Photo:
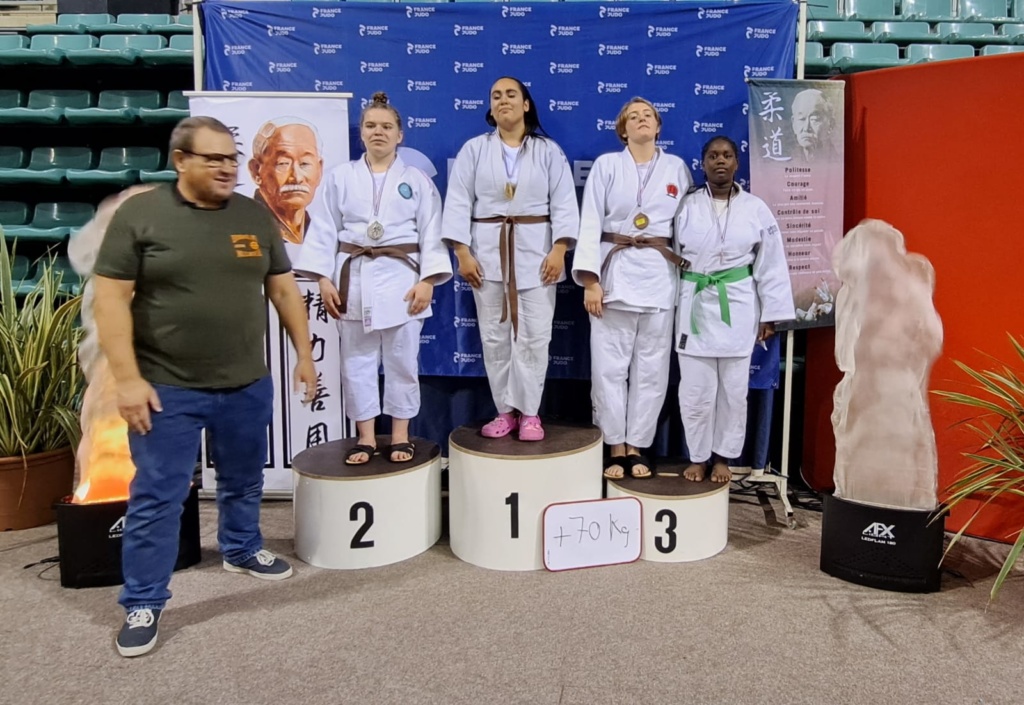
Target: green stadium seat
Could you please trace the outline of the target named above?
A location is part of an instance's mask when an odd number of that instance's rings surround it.
[[[4,227],[18,225],[25,225],[28,221],[29,210],[27,204],[21,202],[7,201],[0,201],[0,227]]]
[[[825,58],[823,45],[819,42],[807,42],[805,45],[805,75],[828,75],[831,71],[832,65],[830,60]]]
[[[143,63],[150,65],[175,64],[192,64],[194,49],[192,35],[179,34],[171,36],[167,47],[146,50],[142,52],[141,57]]]
[[[953,59],[969,58],[975,55],[973,47],[965,45],[912,44],[907,47],[906,56],[910,64]]]
[[[0,65],[24,65],[28,64],[55,65],[59,64],[63,61],[66,51],[73,49],[82,49],[97,46],[99,41],[96,37],[89,35],[37,35],[32,38],[28,48],[23,47],[16,47],[0,51]]]
[[[1009,43],[1024,44],[1024,24],[1003,24],[998,30],[998,34],[1005,38],[1003,39]]]
[[[165,47],[167,42],[166,38],[158,35],[117,35],[109,34],[101,37],[99,41],[99,47],[76,51],[68,51],[65,56],[69,62],[76,65],[94,65],[98,64],[117,65],[129,65],[135,63],[144,50],[159,49]]]
[[[995,23],[1010,22],[1012,18],[1007,11],[1007,5],[1005,0],[960,0],[959,14],[960,20],[971,22],[975,21]]]
[[[1013,0],[1013,9],[1011,15],[1014,21],[1024,21],[1024,0]]]
[[[807,16],[808,20],[816,20],[827,21],[825,20],[837,21],[845,19],[839,10],[839,6],[836,0],[809,0],[807,7]]]
[[[193,14],[183,14],[176,16],[169,24],[153,26],[150,30],[150,33],[169,34],[187,34],[191,35],[193,32]]]
[[[30,93],[25,107],[10,108],[0,110],[0,123],[6,124],[19,123],[46,124],[56,124],[60,122],[67,108],[85,108],[93,105],[93,96],[88,90],[68,89],[66,90],[35,90]]]
[[[845,73],[850,73],[881,68],[888,68],[901,65],[905,62],[899,58],[899,47],[895,44],[874,43],[870,44],[858,43],[835,43],[831,49],[831,60],[834,67]]]
[[[59,184],[63,181],[68,169],[87,169],[92,167],[93,157],[91,149],[87,147],[41,147],[33,149],[27,168],[18,168],[0,169],[0,184],[24,183]]]
[[[159,170],[142,170],[140,173],[140,181],[143,183],[151,183],[172,182],[177,179],[177,174],[173,167],[172,157],[168,155],[161,166]]]
[[[895,7],[895,0],[846,0],[846,20],[859,20],[867,22],[884,21],[893,21],[898,19]]]
[[[127,186],[138,183],[141,169],[152,170],[159,168],[162,158],[161,149],[154,147],[116,147],[102,149],[97,169],[69,169],[66,174],[66,178],[69,183],[79,185],[90,185],[103,184]]]
[[[71,13],[59,14],[55,24],[45,24],[29,25],[26,29],[27,34],[67,34],[74,33],[81,34],[90,33],[93,27],[114,23],[113,15],[102,13],[79,14]]]
[[[51,268],[52,272],[60,277],[59,291],[64,294],[74,296],[80,294],[83,285],[83,281],[79,274],[73,268],[68,257],[61,255],[53,258]]]
[[[900,44],[919,43],[927,43],[933,41],[938,37],[931,32],[929,23],[923,22],[903,21],[905,22],[876,22],[872,24],[872,41]]]
[[[170,14],[144,14],[126,13],[117,15],[116,23],[106,25],[97,29],[95,33],[104,34],[114,33],[119,34],[143,34],[152,32],[154,27],[169,24],[171,20]]]
[[[25,165],[25,153],[23,148],[15,146],[0,146],[0,170],[9,169],[18,169]]]
[[[943,23],[937,25],[937,34],[942,42],[946,44],[968,44],[975,47],[980,47],[989,44],[997,44],[1005,42],[1005,38],[996,34],[994,25],[990,23],[973,22],[969,23]]]
[[[0,110],[4,110],[14,108],[23,107],[24,103],[24,96],[21,91],[14,89],[0,89]]]
[[[166,107],[153,109],[147,108],[140,109],[140,119],[145,123],[175,123],[190,116],[188,99],[184,96],[182,91],[173,91],[168,94]]]
[[[0,35],[0,51],[7,51],[15,49],[27,49],[29,46],[29,38],[23,35],[17,35],[10,34],[6,35]]]
[[[871,36],[866,33],[864,21],[813,21],[808,23],[808,41],[819,41],[824,43],[869,41]]]
[[[1024,45],[1015,45],[1011,46],[1005,45],[990,45],[982,48],[980,55],[983,56],[999,55],[1003,54],[1012,53],[1024,52]]]
[[[95,214],[95,207],[87,203],[56,203],[50,202],[37,204],[31,226],[16,226],[4,229],[7,240],[28,240],[54,243],[61,242],[68,237],[71,229],[86,224]]]
[[[905,20],[912,20],[933,22],[946,21],[955,21],[956,17],[953,11],[953,4],[951,0],[902,0],[901,17]]]
[[[28,257],[21,255],[15,255],[12,259],[12,266],[11,277],[15,295],[21,297],[27,295],[36,285],[38,281],[39,275],[36,270],[35,263],[31,261]]]
[[[96,107],[79,109],[69,108],[65,110],[64,116],[67,121],[74,125],[101,124],[130,124],[135,122],[142,108],[160,108],[163,100],[159,90],[108,90],[100,92]]]

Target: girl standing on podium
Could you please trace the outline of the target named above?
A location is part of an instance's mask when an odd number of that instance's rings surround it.
[[[484,437],[501,438],[517,430],[521,441],[540,441],[545,435],[538,413],[546,375],[557,284],[564,279],[564,255],[576,239],[580,219],[571,169],[562,149],[543,132],[531,93],[517,78],[503,77],[492,86],[486,122],[497,129],[469,140],[455,157],[444,207],[443,233],[458,258],[459,273],[473,288],[486,371],[498,416],[482,427]]]
[[[451,263],[440,235],[442,200],[432,181],[420,170],[406,165],[396,152],[403,136],[400,115],[384,93],[378,91],[360,116],[360,135],[366,151],[361,158],[339,166],[329,173],[319,196],[326,218],[314,219],[294,269],[317,281],[327,313],[338,320],[343,394],[347,415],[357,424],[358,442],[346,455],[347,464],[365,464],[376,451],[375,418],[381,413],[378,369],[384,360],[384,413],[393,417],[392,443],[388,458],[393,462],[411,461],[416,448],[409,441],[409,420],[418,414],[420,406],[418,358],[422,320],[430,316],[433,287],[451,278]]]
[[[616,132],[625,149],[596,158],[584,188],[579,236],[574,257],[573,279],[584,288],[584,304],[591,321],[592,396],[595,420],[610,447],[604,477],[621,480],[627,471],[635,478],[652,477],[651,462],[639,452],[653,443],[659,416],[667,393],[677,284],[683,260],[674,251],[674,221],[692,181],[688,168],[680,158],[666,153],[655,145],[663,122],[655,106],[644,98],[636,97],[622,107],[616,122]]]
[[[701,159],[707,182],[687,195],[677,222],[676,235],[680,253],[693,264],[683,275],[677,309],[676,342],[680,371],[679,403],[691,463],[684,471],[685,479],[701,482],[712,462],[712,481],[722,483],[732,480],[728,460],[741,455],[745,436],[750,361],[755,343],[762,343],[775,332],[775,322],[795,319],[794,303],[780,229],[769,207],[759,198],[742,190],[733,178],[739,166],[737,145],[730,139],[719,135],[704,145]]]

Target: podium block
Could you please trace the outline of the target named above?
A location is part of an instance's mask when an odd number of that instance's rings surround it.
[[[660,562],[685,562],[701,560],[716,555],[726,547],[728,536],[728,515],[729,483],[712,483],[709,475],[701,482],[692,482],[682,477],[686,464],[662,464],[658,468],[659,473],[677,473],[678,476],[659,475],[649,479],[626,478],[608,483],[608,497],[636,497],[642,504],[643,547],[640,560]]]
[[[313,566],[332,569],[358,569],[392,564],[418,555],[436,543],[441,534],[441,474],[440,451],[437,445],[423,438],[413,438],[417,451],[410,462],[398,464],[388,461],[390,436],[377,436],[378,454],[364,465],[345,465],[345,453],[358,442],[355,438],[326,443],[299,453],[293,460],[294,492],[295,552],[301,560]]]
[[[549,504],[602,498],[602,435],[596,427],[545,423],[546,438],[539,442],[521,442],[514,435],[501,439],[488,439],[480,435],[481,424],[461,427],[452,432],[449,441],[449,516],[451,549],[461,560],[485,568],[510,571],[538,570],[543,568],[542,527],[544,510]]]

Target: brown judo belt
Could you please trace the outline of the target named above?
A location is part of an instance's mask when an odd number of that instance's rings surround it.
[[[532,224],[550,222],[550,215],[521,215],[519,216],[496,216],[484,218],[471,218],[472,222],[483,223],[501,223],[499,242],[502,280],[504,288],[502,304],[502,315],[500,322],[505,322],[510,316],[515,339],[518,333],[518,292],[516,280],[515,257],[515,224]]]
[[[657,250],[669,263],[685,272],[690,268],[690,262],[671,250],[671,239],[667,237],[652,237],[640,235],[634,237],[613,233],[602,233],[601,241],[614,245],[605,258],[601,267],[602,282],[606,277],[606,271],[614,254],[624,249],[632,247],[643,249],[647,248]]]
[[[408,255],[419,252],[419,245],[411,243],[377,247],[367,247],[343,242],[338,245],[338,251],[349,255],[342,267],[340,274],[338,291],[340,300],[339,309],[342,314],[346,313],[350,279],[350,268],[353,260],[359,257],[367,257],[374,259],[381,257],[387,257],[399,260],[418,274],[420,270],[418,263]]]

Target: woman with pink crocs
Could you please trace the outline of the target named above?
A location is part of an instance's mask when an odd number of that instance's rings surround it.
[[[565,279],[564,255],[574,245],[579,227],[579,211],[571,169],[562,149],[543,132],[531,93],[519,79],[503,77],[492,86],[487,121],[494,130],[468,140],[454,161],[444,206],[442,232],[458,258],[458,272],[473,288],[486,371],[498,416],[481,429],[484,437],[502,438],[517,430],[521,441],[542,441],[545,433],[538,414],[546,376],[557,283]]]

